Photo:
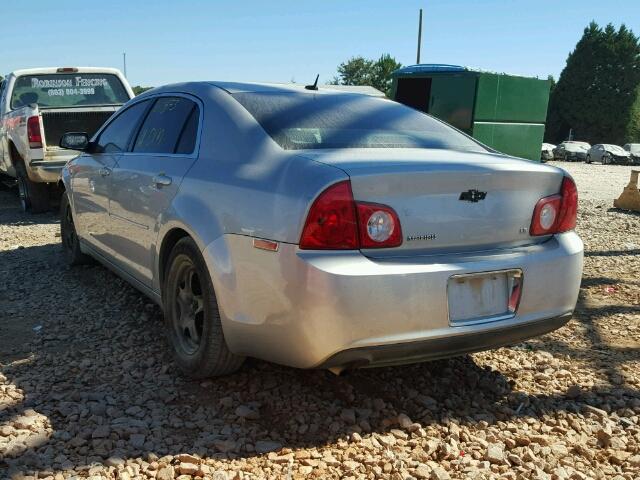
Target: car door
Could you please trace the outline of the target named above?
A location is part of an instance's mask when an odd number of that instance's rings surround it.
[[[80,238],[107,256],[112,256],[113,252],[110,246],[108,227],[109,221],[108,213],[109,201],[109,192],[112,171],[121,155],[128,147],[134,133],[150,104],[148,100],[131,105],[120,112],[102,129],[91,143],[87,152],[83,154],[74,161],[70,169],[71,175],[71,187],[76,227]]]
[[[110,193],[110,235],[119,265],[123,270],[148,287],[152,287],[155,245],[162,214],[168,208],[178,189],[182,179],[197,157],[198,136],[202,106],[196,98],[176,94],[157,96],[140,127],[130,151],[122,155],[113,171]]]
[[[567,153],[566,150],[566,145],[567,144],[563,143],[562,144],[558,146],[559,152],[559,159],[566,160]]]
[[[607,153],[605,145],[601,144],[599,145],[598,146],[598,151],[599,161],[603,161],[603,160]]]

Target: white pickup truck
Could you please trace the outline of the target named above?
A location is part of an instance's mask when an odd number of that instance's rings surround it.
[[[55,198],[60,171],[67,161],[79,154],[59,147],[60,137],[67,132],[87,132],[91,137],[116,110],[135,95],[121,71],[112,68],[76,67],[44,68],[17,70],[6,76],[0,83],[0,173],[16,179],[22,206],[25,211],[39,212],[48,210]]]

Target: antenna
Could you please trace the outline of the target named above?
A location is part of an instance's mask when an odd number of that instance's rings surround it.
[[[422,7],[419,11],[419,23],[418,34],[417,55],[417,59],[416,64],[420,64],[421,48],[422,26],[422,11],[423,13]]]
[[[318,87],[319,73],[316,77],[315,82],[311,85],[307,85],[306,84],[305,89],[310,90],[318,90]]]

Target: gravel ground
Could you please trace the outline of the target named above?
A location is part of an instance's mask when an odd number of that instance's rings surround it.
[[[401,367],[353,371],[338,378],[324,371],[301,371],[249,360],[237,375],[198,383],[179,376],[168,355],[161,329],[161,311],[136,291],[101,266],[66,268],[60,254],[59,227],[55,215],[26,216],[20,212],[13,192],[0,189],[0,478],[181,478],[245,479],[262,478],[441,479],[454,478],[552,479],[640,479],[640,215],[612,210],[612,202],[628,181],[629,167],[560,163],[576,177],[581,195],[579,231],[586,244],[585,268],[580,301],[573,321],[558,331],[520,345],[444,361]]]

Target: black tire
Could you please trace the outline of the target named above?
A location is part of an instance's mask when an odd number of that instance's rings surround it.
[[[28,177],[25,165],[21,159],[16,162],[16,178],[18,186],[20,202],[23,211],[33,213],[38,213],[45,212],[50,210],[49,195],[49,190],[47,185],[43,183],[36,183],[31,181]]]
[[[591,159],[590,155],[587,155],[586,158],[586,162],[587,164],[591,164],[592,162],[591,163]]]
[[[60,213],[60,223],[62,246],[67,262],[71,265],[77,265],[91,263],[91,258],[81,252],[79,241],[75,227],[72,209],[66,192],[64,192],[61,198]]]
[[[606,154],[602,156],[601,162],[603,165],[607,165],[612,163],[611,158],[611,156],[607,154]]]
[[[223,331],[216,297],[206,264],[195,242],[190,237],[185,237],[176,244],[171,252],[165,268],[166,274],[163,287],[163,304],[166,332],[178,367],[187,375],[196,378],[202,378],[229,374],[241,368],[245,358],[231,353],[226,343]]]

